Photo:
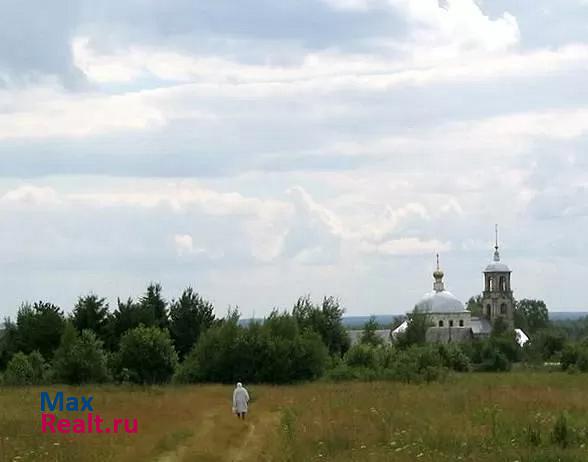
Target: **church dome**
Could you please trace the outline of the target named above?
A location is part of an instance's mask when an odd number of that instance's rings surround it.
[[[489,264],[488,264],[484,270],[485,273],[492,272],[511,272],[510,268],[505,264],[500,262],[499,262],[494,261]]]
[[[437,268],[433,274],[435,281],[432,292],[425,294],[423,298],[416,304],[416,311],[424,313],[460,313],[465,311],[463,303],[449,291],[445,290],[443,280],[444,273],[439,267],[438,254],[437,257]]]
[[[433,291],[427,294],[417,303],[416,308],[417,311],[423,313],[460,313],[465,311],[463,303],[449,291],[444,290],[442,291]]]

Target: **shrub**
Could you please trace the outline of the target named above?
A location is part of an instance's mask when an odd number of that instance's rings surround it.
[[[344,360],[347,365],[351,367],[362,367],[372,369],[376,369],[380,367],[379,360],[378,349],[375,347],[368,344],[360,344],[353,345],[344,356]]]
[[[200,338],[196,345],[181,365],[175,380],[182,382],[216,382],[231,383],[236,381],[286,383],[317,378],[323,374],[329,358],[327,350],[319,334],[311,330],[300,333],[297,322],[291,315],[274,312],[263,324],[251,323],[247,327],[239,326],[236,319],[228,319],[206,331]]]
[[[20,386],[25,385],[31,385],[35,383],[35,372],[27,355],[21,352],[18,352],[12,357],[7,366],[4,376],[4,383],[8,385],[16,385]]]
[[[129,380],[138,383],[163,383],[168,381],[172,376],[175,370],[178,358],[168,331],[153,327],[140,326],[126,332],[123,336],[120,343],[120,362],[121,370],[125,368],[128,370]]]
[[[439,354],[441,358],[443,366],[451,370],[458,372],[466,372],[471,370],[470,358],[465,354],[459,346],[452,344],[447,345],[439,345]]]
[[[104,382],[108,378],[107,359],[102,342],[96,338],[96,334],[92,331],[84,330],[80,335],[72,325],[68,323],[62,336],[60,344],[54,355],[52,366],[53,379],[59,382],[71,384],[92,383]]]
[[[478,371],[489,372],[498,372],[509,371],[511,367],[511,364],[506,356],[497,348],[492,343],[487,343],[482,350],[481,355],[482,362],[478,367]]]

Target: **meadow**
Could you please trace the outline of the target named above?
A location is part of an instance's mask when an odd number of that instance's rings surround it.
[[[123,462],[250,461],[436,461],[585,462],[588,458],[588,375],[539,372],[515,372],[508,374],[468,374],[452,376],[442,383],[413,385],[390,382],[355,383],[315,383],[293,386],[249,386],[252,399],[249,418],[243,423],[231,415],[231,387],[218,385],[173,387],[112,386],[0,388],[0,461],[119,461]],[[41,390],[60,391],[76,396],[93,396],[94,411],[107,421],[116,418],[137,418],[138,434],[41,434],[40,394]],[[76,412],[61,412],[59,417],[76,418]]]

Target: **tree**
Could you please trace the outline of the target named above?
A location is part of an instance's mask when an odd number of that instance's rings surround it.
[[[3,328],[0,332],[0,370],[6,369],[5,368],[12,357],[18,350],[18,332],[16,324],[8,318],[5,318],[3,324]]]
[[[158,283],[151,283],[148,287],[146,293],[139,301],[139,303],[147,313],[152,313],[153,321],[153,325],[160,328],[166,328],[169,324],[167,309],[167,302],[162,295],[162,286]]]
[[[172,377],[177,364],[178,358],[168,331],[153,327],[140,326],[126,332],[121,339],[120,346],[120,367],[127,369],[130,380],[139,383],[165,383]]]
[[[378,324],[376,320],[375,316],[372,315],[368,321],[364,325],[363,331],[360,339],[360,343],[369,345],[374,346],[379,346],[384,343],[383,339],[377,335],[376,331],[378,330]]]
[[[137,327],[141,325],[148,326],[154,326],[154,321],[153,312],[139,303],[134,302],[130,297],[125,301],[117,300],[117,308],[111,316],[109,316],[107,326],[107,345],[109,350],[113,351],[117,349],[122,335],[129,330]]]
[[[412,313],[407,314],[407,327],[405,331],[397,335],[395,339],[395,343],[399,348],[404,349],[416,345],[422,345],[426,343],[426,335],[427,331],[432,325],[430,318],[428,314],[420,311],[415,307]]]
[[[18,310],[16,323],[17,327],[17,339],[18,349],[28,354],[37,349],[42,354],[44,358],[50,358],[58,345],[65,326],[65,319],[60,308],[50,303],[40,301],[32,305],[24,304]]]
[[[54,380],[63,383],[72,384],[97,383],[105,381],[108,375],[106,355],[103,348],[103,343],[98,339],[93,331],[84,329],[80,335],[73,325],[68,323],[61,338],[59,347],[55,352],[52,365]]]
[[[549,326],[549,319],[548,310],[544,301],[531,299],[522,299],[515,304],[515,310],[514,315],[515,327],[521,329],[529,334],[532,334]]]
[[[72,322],[76,329],[80,332],[87,329],[91,330],[95,333],[97,337],[104,341],[106,340],[108,317],[108,304],[105,298],[100,298],[94,294],[90,294],[83,297],[79,297],[72,314]]]
[[[466,309],[470,311],[472,316],[479,317],[483,315],[482,295],[471,296],[466,305]]]
[[[27,355],[21,352],[17,352],[8,363],[4,376],[4,382],[8,385],[20,386],[27,385],[31,385],[35,383],[34,378],[34,371]]]
[[[330,354],[340,357],[350,348],[350,338],[342,322],[344,310],[336,299],[332,297],[324,297],[321,307],[312,304],[309,296],[299,298],[293,308],[292,313],[301,329],[307,329],[318,333],[327,347]]]
[[[190,287],[185,289],[180,298],[172,302],[170,308],[170,330],[176,348],[181,358],[185,357],[205,330],[211,327],[215,319],[213,305],[204,299]]]

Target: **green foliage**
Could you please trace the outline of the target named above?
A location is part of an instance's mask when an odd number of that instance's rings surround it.
[[[342,322],[344,310],[336,299],[332,297],[325,297],[321,306],[312,305],[309,295],[298,299],[292,310],[292,314],[296,320],[300,328],[304,330],[310,330],[319,334],[331,355],[343,356],[350,346],[350,338]]]
[[[394,340],[396,346],[401,349],[405,349],[417,345],[424,345],[426,342],[426,335],[427,331],[432,325],[429,316],[425,313],[419,312],[415,306],[415,308],[412,313],[408,314],[407,319],[408,326],[404,332],[398,334]]]
[[[189,352],[205,330],[211,327],[215,319],[213,305],[204,299],[191,288],[186,288],[179,299],[173,301],[170,307],[170,330],[177,351],[181,358],[185,357]]]
[[[450,344],[446,345],[439,345],[438,348],[439,353],[443,366],[451,370],[458,372],[467,372],[471,370],[471,365],[469,357],[466,355],[460,347],[454,344]]]
[[[79,297],[77,302],[73,310],[71,320],[75,328],[80,332],[84,330],[92,330],[100,340],[106,341],[107,337],[107,328],[109,312],[108,311],[108,304],[105,298],[101,298],[94,294],[90,294],[83,297]]]
[[[7,366],[4,376],[4,383],[8,385],[32,385],[34,382],[33,378],[34,374],[33,368],[28,359],[27,355],[21,352],[18,352],[12,357]]]
[[[151,325],[161,328],[166,328],[169,324],[167,309],[167,302],[162,295],[162,286],[158,283],[150,283],[144,296],[139,300],[139,304],[145,312],[149,314],[153,321]]]
[[[263,324],[253,322],[247,326],[240,326],[234,316],[226,319],[205,332],[180,367],[175,380],[193,382],[216,382],[231,383],[236,381],[284,383],[317,378],[324,372],[328,357],[328,352],[319,335],[311,330],[301,331],[296,321],[291,315],[274,311]]]
[[[67,324],[61,339],[59,347],[56,351],[53,360],[52,366],[53,380],[60,383],[76,384],[89,383],[98,383],[103,382],[108,378],[107,363],[107,358],[103,348],[103,343],[98,339],[93,331],[84,329],[80,335],[72,324]]]
[[[565,334],[561,329],[547,328],[549,329],[542,329],[536,332],[525,346],[524,349],[524,356],[527,362],[534,363],[542,363],[546,361],[553,361],[559,358],[566,345],[567,341]]]
[[[374,346],[378,346],[384,343],[383,339],[376,334],[379,326],[376,320],[375,316],[372,315],[368,321],[364,325],[363,331],[360,339],[360,343]]]
[[[552,441],[557,444],[563,448],[567,447],[570,442],[570,438],[571,434],[569,426],[568,417],[566,413],[562,412],[558,417],[554,424],[552,435]]]
[[[470,297],[466,304],[466,309],[470,311],[472,316],[479,317],[483,317],[483,312],[482,295],[478,295]]]
[[[163,383],[168,381],[174,373],[177,363],[177,355],[168,331],[153,327],[140,326],[126,332],[123,336],[120,343],[120,367],[127,370],[131,381],[139,383]]]
[[[549,321],[548,310],[545,303],[541,300],[527,299],[523,299],[516,302],[515,307],[514,314],[515,328],[520,328],[528,334],[533,334],[539,330],[547,328],[549,325]]]
[[[3,324],[3,328],[0,332],[0,370],[4,370],[12,357],[18,350],[18,332],[16,324],[12,322],[9,318],[5,318]]]
[[[561,366],[563,370],[571,370],[581,372],[588,372],[588,345],[575,343],[577,344],[569,344],[564,347],[561,356]]]
[[[107,327],[108,337],[107,345],[110,351],[116,350],[119,346],[120,340],[124,333],[141,325],[148,326],[154,326],[154,321],[153,312],[148,309],[139,303],[134,302],[132,298],[129,298],[125,301],[117,300],[117,308],[109,318]]]
[[[345,364],[350,367],[360,367],[372,369],[376,369],[380,367],[378,351],[374,346],[366,343],[361,343],[353,346],[348,350],[344,357]]]
[[[16,339],[18,350],[28,354],[37,349],[45,358],[50,358],[57,347],[65,326],[65,320],[62,312],[60,308],[52,304],[40,301],[33,304],[34,305],[25,304],[20,307],[17,314],[16,329]]]

